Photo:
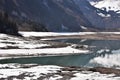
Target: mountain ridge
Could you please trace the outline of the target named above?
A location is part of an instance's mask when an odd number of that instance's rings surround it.
[[[72,1],[72,3],[68,1],[69,0],[63,2],[62,0],[61,2],[54,0],[50,0],[52,1],[46,0],[40,0],[42,1],[38,0],[34,1],[32,0],[26,1],[28,0],[21,0],[19,1],[15,0],[11,1],[7,0],[6,1],[3,6],[3,10],[6,10],[10,15],[20,18],[27,19],[25,18],[31,19],[38,22],[42,23],[46,25],[48,30],[51,31],[64,32],[68,31],[72,32],[81,31],[86,31],[87,29],[85,30],[80,27],[82,26],[86,26],[92,30],[93,28],[93,32],[95,30],[92,25],[83,14],[79,9],[77,5],[75,5]],[[6,9],[6,5],[10,7],[12,9]],[[18,2],[15,2],[16,1]]]
[[[119,19],[120,14],[113,11],[107,11],[100,8],[98,8],[91,4],[90,1],[97,1],[99,2],[103,0],[28,0],[30,1],[26,0],[1,0],[0,3],[0,10],[6,11],[8,14],[16,19],[23,21],[29,20],[38,23],[43,24],[47,30],[47,31],[58,32],[72,32],[89,31],[120,31],[120,17]],[[24,30],[24,28],[20,27],[19,30]],[[39,31],[40,31],[38,27],[37,29]],[[29,26],[26,27],[30,28]],[[31,30],[32,32],[32,29]]]

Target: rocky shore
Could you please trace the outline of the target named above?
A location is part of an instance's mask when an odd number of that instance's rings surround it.
[[[4,34],[0,34],[0,57],[1,59],[6,58],[22,57],[31,56],[33,57],[38,56],[43,56],[47,55],[46,56],[50,55],[54,56],[52,55],[71,55],[78,54],[89,53],[89,50],[86,48],[89,48],[83,45],[74,44],[70,43],[66,43],[53,41],[45,41],[37,39],[33,37],[32,39],[28,37],[18,37]]]
[[[99,67],[89,68],[88,66],[87,68],[85,67],[68,66],[66,67],[62,66],[48,65],[30,64],[14,64],[9,63],[11,64],[0,64],[0,80],[15,80],[13,79],[20,80],[29,80],[33,79],[38,80],[81,80],[79,79],[84,80],[119,80],[120,78],[120,69],[111,68]],[[85,54],[89,54],[90,52],[89,48],[92,46],[78,44],[59,42],[53,41],[41,40],[42,37],[38,35],[35,35],[39,37],[32,36],[32,39],[30,35],[31,35],[30,32],[28,36],[25,36],[22,34],[24,37],[20,37],[12,36],[4,34],[0,34],[0,58],[3,59],[9,58],[29,57],[39,56],[58,55],[68,55]],[[57,35],[53,33],[51,34],[50,35],[45,38],[42,39],[46,39],[52,36],[56,37],[55,39],[60,36],[64,36],[67,38],[74,38],[74,35],[76,34],[69,34],[59,35],[59,32]],[[80,36],[85,36],[84,37],[92,35],[98,35],[94,33],[87,33],[87,35],[84,33],[81,35],[78,33],[76,33]],[[110,34],[112,33],[107,33],[109,34],[104,34],[108,36],[107,37],[111,35],[112,36],[115,35],[119,36],[120,33],[115,33],[112,35]],[[82,37],[75,36],[78,37],[79,39]],[[100,38],[104,35],[102,33],[102,35]],[[109,38],[103,37],[104,38],[108,39]],[[45,34],[44,32],[43,34]],[[48,35],[48,33],[46,34]]]
[[[29,64],[0,64],[0,80],[14,80],[12,79],[20,80],[18,79],[27,80],[25,79],[30,80],[30,79],[43,80],[81,80],[79,79],[84,80],[101,80],[102,77],[102,80],[119,80],[120,78],[120,70],[118,69],[107,68],[101,67],[92,68],[76,67],[75,66],[69,67],[65,67],[50,65],[45,65]]]

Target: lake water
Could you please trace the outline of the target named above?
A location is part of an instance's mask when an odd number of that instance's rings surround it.
[[[120,68],[120,41],[118,40],[86,40],[72,39],[68,39],[70,40],[64,39],[66,40],[58,40],[56,41],[65,42],[79,44],[90,45],[88,46],[93,46],[93,47],[89,49],[93,51],[93,52],[89,54],[72,55],[64,56],[54,56],[44,57],[40,57],[24,58],[12,59],[0,60],[0,63],[22,63],[24,64],[29,63],[33,63],[47,65],[52,65],[69,66],[84,66],[91,67],[102,66],[107,67]]]

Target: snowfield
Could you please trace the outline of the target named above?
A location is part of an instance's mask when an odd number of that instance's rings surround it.
[[[115,78],[115,74],[102,74],[98,72],[86,71],[77,71],[77,69],[72,71],[67,70],[67,68],[61,67],[60,66],[46,65],[45,66],[33,64],[23,64],[25,65],[21,64],[0,64],[0,79],[4,79],[8,80],[6,79],[17,80],[34,80],[32,79],[37,80],[59,80],[57,79],[62,80],[119,80],[120,78],[120,77],[118,77],[116,76]]]
[[[71,37],[69,36],[84,35],[82,36],[86,35],[90,35],[86,37],[92,37],[91,33],[92,34],[102,34],[102,37],[96,36],[98,37],[95,38],[99,38],[101,37],[102,38],[104,35],[105,34],[109,35],[108,36],[104,38],[106,39],[113,34],[117,35],[116,37],[120,35],[120,32],[78,32],[68,33],[64,33],[48,32],[18,32],[24,36],[24,38],[17,37],[4,34],[0,34],[0,56],[2,56],[1,60],[3,57],[14,56],[21,56],[19,55],[26,56],[33,56],[50,55],[68,55],[75,54],[90,53],[90,51],[86,49],[80,49],[73,47],[73,44],[68,44],[70,45],[63,43],[56,43],[44,41],[44,38],[42,42],[39,38],[35,39],[37,38],[34,39],[34,37],[41,37],[50,36],[48,37],[57,36],[67,36]],[[114,36],[113,37],[114,39]],[[94,37],[93,38],[94,40]]]
[[[90,51],[88,50],[80,50],[69,47],[65,47],[63,48],[53,48],[39,49],[10,49],[4,50],[0,50],[0,55],[5,55],[3,54],[8,55],[23,55],[21,56],[25,55],[29,55],[27,56],[32,55],[46,55],[44,54],[49,55],[60,55],[64,54],[62,55],[73,54],[83,53],[87,53]]]
[[[29,35],[24,37],[24,38],[12,36],[4,34],[0,34],[0,53],[1,59],[3,59],[10,56],[11,57],[17,56],[15,57],[24,56],[40,56],[47,55],[45,56],[50,55],[69,55],[73,54],[74,56],[74,54],[89,53],[89,50],[85,50],[79,49],[74,48],[72,44],[69,44],[69,45],[65,43],[59,43],[59,42],[57,43],[45,41],[42,41],[38,39],[29,39],[28,36],[32,36],[36,35],[37,36],[41,35],[44,36],[45,34],[50,36],[54,34],[56,35],[58,33],[53,33],[49,34],[49,32],[47,33],[44,33],[40,32],[42,33],[37,32],[39,33],[35,32],[37,33],[33,32],[24,32],[21,34],[26,35],[26,34]],[[43,33],[44,35],[42,35]]]
[[[111,34],[120,35],[120,32],[84,32],[68,33],[64,33],[46,32],[19,32],[25,37],[17,37],[4,34],[0,34],[0,59],[14,58],[27,57],[41,56],[44,55],[44,56],[51,55],[58,55],[85,54],[89,54],[90,52],[88,48],[75,48],[76,46],[79,47],[75,44],[62,43],[58,43],[53,41],[51,42],[38,39],[40,38],[36,38],[34,37],[39,37],[50,36],[48,37],[55,36],[69,36],[80,35],[97,34],[106,34],[111,36]],[[12,63],[14,64],[0,64],[0,80],[9,80],[7,79],[14,80],[120,80],[120,76],[119,75],[120,71],[116,70],[118,71],[115,70],[115,73],[117,73],[117,75],[113,73],[108,74],[106,73],[97,72],[88,70],[89,69],[83,69],[75,67],[76,68],[64,67],[51,65],[47,65],[29,64],[16,64]],[[92,59],[87,63],[93,64],[97,64],[102,65],[106,67],[114,67],[116,68],[120,66],[119,61],[120,63],[120,59],[119,56],[120,50],[113,50],[112,52],[113,54],[97,57],[96,57]],[[96,52],[99,54],[100,54],[104,52],[110,52],[110,50],[108,49],[102,49]],[[84,39],[80,41],[83,42],[87,40],[88,39]],[[107,71],[109,72],[110,70],[108,69]],[[113,65],[118,65],[116,66]],[[86,46],[88,46],[87,44]]]
[[[6,64],[4,65],[0,65],[1,68],[8,67],[10,68],[6,69],[0,69],[0,79],[8,78],[8,80],[10,76],[13,76],[13,80],[17,80],[20,78],[16,79],[18,78],[14,76],[18,76],[23,74],[23,77],[22,75],[20,79],[25,80],[37,79],[42,76],[47,75],[45,74],[56,73],[58,69],[59,71],[61,67],[57,66],[35,66],[35,68],[33,64],[33,67],[27,68],[20,68],[18,67],[23,67],[19,64],[7,64],[9,65]],[[58,76],[56,74],[57,79],[58,78],[62,76]],[[54,80],[52,78],[51,76],[51,80]],[[54,79],[54,76],[53,77]],[[46,78],[47,80],[47,77]]]

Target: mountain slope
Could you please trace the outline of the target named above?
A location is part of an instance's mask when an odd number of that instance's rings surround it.
[[[0,33],[4,33],[13,35],[17,35],[18,36],[19,35],[20,36],[18,33],[17,25],[15,21],[10,17],[7,15],[7,13],[0,11]]]
[[[75,0],[77,5],[79,5],[79,7],[82,11],[86,18],[90,21],[92,25],[96,27],[101,29],[103,31],[119,31],[120,29],[120,25],[119,27],[120,23],[120,14],[114,11],[109,10],[111,11],[109,11],[103,10],[99,8],[95,7],[96,6],[89,4],[92,2],[90,1],[94,2],[98,1],[98,2],[102,0],[76,0]],[[114,1],[113,3],[115,4]],[[82,1],[82,3],[80,2]]]
[[[23,19],[31,19],[35,21],[39,22],[46,25],[49,31],[82,31],[84,30],[83,27],[81,29],[81,26],[87,26],[88,28],[92,28],[93,27],[92,25],[83,14],[76,4],[71,0],[72,1],[66,0],[10,0],[12,1],[8,0],[1,0],[1,7],[2,5],[1,9],[3,10],[7,10],[6,11],[13,16]]]
[[[102,1],[103,1],[107,2],[104,0],[1,0],[0,3],[0,9],[7,12],[10,15],[15,18],[25,21],[25,20],[29,20],[35,22],[45,25],[48,30],[49,31],[53,31],[62,32],[69,31],[73,32],[78,31],[120,31],[120,13],[118,13],[118,10],[120,9],[114,11],[110,10],[108,11],[105,9],[97,7],[90,2],[98,3]],[[23,30],[25,29],[21,27],[19,30]],[[112,2],[115,4],[118,4],[114,2]],[[39,31],[40,31],[38,28],[36,29]],[[109,0],[109,1],[113,1],[111,0]],[[118,0],[114,0],[116,1]]]
[[[12,35],[21,36],[18,32],[18,30],[28,31],[32,31],[30,30],[35,31],[43,31],[41,32],[45,31],[49,31],[45,28],[45,26],[39,23],[34,22],[29,20],[21,21],[23,20],[16,19],[12,17],[5,12],[4,11],[0,11],[0,33],[3,33]]]

